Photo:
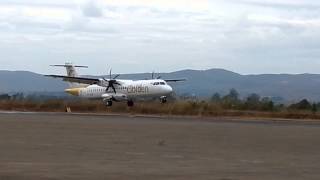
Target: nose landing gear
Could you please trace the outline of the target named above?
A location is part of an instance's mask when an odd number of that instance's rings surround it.
[[[160,101],[162,104],[167,103],[167,97],[165,96],[161,96],[160,99]]]

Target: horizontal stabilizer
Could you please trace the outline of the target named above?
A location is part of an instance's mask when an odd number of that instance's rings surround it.
[[[88,68],[88,66],[75,65],[69,64],[66,64],[62,65],[51,65],[49,66],[58,67],[71,67],[84,68]]]
[[[164,81],[169,82],[173,82],[186,81],[188,79],[164,79]]]

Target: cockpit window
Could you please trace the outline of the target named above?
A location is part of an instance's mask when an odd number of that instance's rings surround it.
[[[154,82],[153,85],[166,85],[166,83],[164,82]]]

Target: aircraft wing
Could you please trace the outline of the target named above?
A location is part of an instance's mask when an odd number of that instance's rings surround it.
[[[96,78],[92,78],[78,77],[60,76],[62,75],[46,75],[44,76],[49,77],[63,79],[63,81],[71,82],[75,83],[88,84],[96,84],[100,82],[100,80]]]
[[[186,79],[164,79],[164,81],[169,82],[173,82],[186,81]]]

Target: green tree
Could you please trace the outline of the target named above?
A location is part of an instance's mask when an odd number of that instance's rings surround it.
[[[13,100],[17,100],[17,101],[25,99],[24,98],[24,94],[22,93],[17,93],[11,96],[12,101]]]
[[[275,108],[274,102],[269,98],[267,97],[265,97],[261,99],[261,110],[266,111],[273,111]]]
[[[315,113],[317,112],[317,104],[313,103],[312,106],[312,112]]]
[[[0,96],[0,100],[9,100],[10,98],[11,97],[7,94],[1,94]]]
[[[233,101],[239,101],[239,94],[236,89],[232,88],[229,93],[228,97]]]
[[[220,103],[221,101],[221,97],[219,93],[215,93],[211,98],[211,102],[216,103]]]
[[[245,105],[246,109],[252,110],[256,110],[260,109],[260,96],[258,94],[254,93],[250,95],[249,95],[246,100]]]
[[[290,109],[305,110],[310,110],[312,109],[312,105],[311,104],[308,100],[304,99],[299,102],[295,104],[290,105],[289,107]]]
[[[239,93],[235,90],[237,89],[232,88],[229,93],[229,94],[223,97],[222,100],[223,107],[229,109],[238,109],[240,107],[241,103],[240,99],[239,98]]]

